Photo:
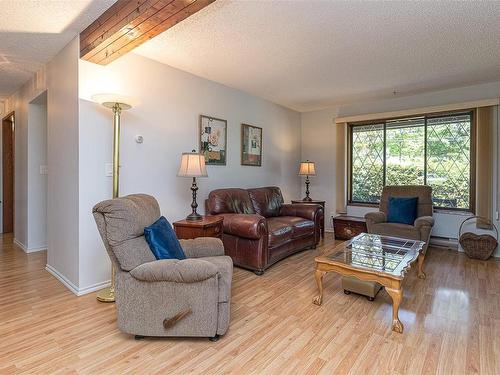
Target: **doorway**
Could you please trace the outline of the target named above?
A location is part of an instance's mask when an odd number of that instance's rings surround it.
[[[14,230],[14,163],[15,127],[15,113],[13,112],[2,119],[2,200],[0,201],[2,206],[2,233],[12,233]]]

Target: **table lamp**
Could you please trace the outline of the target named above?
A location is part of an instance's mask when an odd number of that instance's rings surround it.
[[[309,187],[310,182],[309,177],[310,176],[314,176],[316,175],[315,168],[315,163],[308,160],[304,161],[306,162],[301,162],[299,171],[299,175],[302,176],[306,176],[305,185],[306,183],[306,197],[302,199],[304,200],[302,201],[312,201],[312,200],[309,195],[310,194]]]
[[[134,99],[116,94],[95,94],[90,98],[94,101],[112,110],[114,116],[113,121],[113,168],[112,172],[113,180],[113,184],[112,197],[116,199],[119,195],[119,164],[120,142],[120,117],[122,111],[130,109],[136,102]],[[101,302],[115,302],[115,270],[112,264],[111,275],[111,283],[110,287],[101,290],[97,295],[97,300]]]
[[[205,164],[205,158],[203,154],[198,153],[194,150],[191,152],[183,153],[181,157],[181,161],[177,176],[182,177],[188,177],[192,178],[192,184],[191,188],[192,194],[192,204],[191,202],[192,213],[187,216],[186,220],[190,221],[194,221],[201,220],[202,216],[197,213],[197,209],[198,205],[196,199],[198,187],[197,188],[196,177],[208,177],[208,176]]]

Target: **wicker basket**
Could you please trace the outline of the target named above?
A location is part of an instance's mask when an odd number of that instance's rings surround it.
[[[498,231],[495,225],[490,220],[483,217],[476,216],[472,216],[463,221],[459,230],[459,242],[468,257],[483,260],[487,260],[492,255],[498,244],[497,240],[498,238]],[[471,232],[462,233],[463,226],[467,221],[472,220],[478,221],[478,219],[484,222],[489,227],[492,232],[494,227],[495,237],[488,234],[483,234],[479,235]]]

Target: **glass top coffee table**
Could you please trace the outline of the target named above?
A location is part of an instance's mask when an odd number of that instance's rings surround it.
[[[313,299],[314,304],[321,305],[323,297],[323,276],[328,272],[335,272],[345,276],[351,276],[366,281],[377,282],[384,286],[387,293],[391,296],[393,303],[393,318],[392,329],[399,333],[403,333],[403,326],[398,316],[399,306],[401,302],[403,290],[402,285],[406,272],[419,256],[425,243],[421,241],[363,233],[337,246],[332,254],[327,256],[320,256],[315,258],[316,266],[315,277],[320,294]]]

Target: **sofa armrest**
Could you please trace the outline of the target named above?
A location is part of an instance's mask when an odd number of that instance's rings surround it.
[[[376,212],[369,212],[365,215],[365,219],[367,223],[367,227],[373,224],[383,223],[387,221],[387,218],[385,213],[380,211]]]
[[[300,204],[282,204],[280,212],[280,216],[292,216],[304,218],[309,220],[314,221],[319,217],[317,216],[323,215],[323,209],[321,205],[317,204],[304,204],[298,203]]]
[[[420,228],[424,226],[433,227],[434,223],[434,218],[430,216],[421,216],[416,219],[414,223],[414,226],[420,229]]]
[[[217,238],[207,237],[200,237],[193,239],[183,239],[179,240],[181,246],[186,255],[187,258],[197,258],[217,256],[224,256],[224,248],[223,244],[221,240]]]
[[[130,273],[135,279],[147,282],[163,282],[190,283],[199,282],[214,277],[217,273],[217,269],[215,265],[209,262],[199,259],[186,259],[184,260],[170,259],[159,260],[142,264],[131,270]]]
[[[266,220],[263,216],[256,214],[223,214],[224,221],[223,222],[223,232],[234,236],[252,239],[259,239],[266,235],[267,235],[267,225]]]

